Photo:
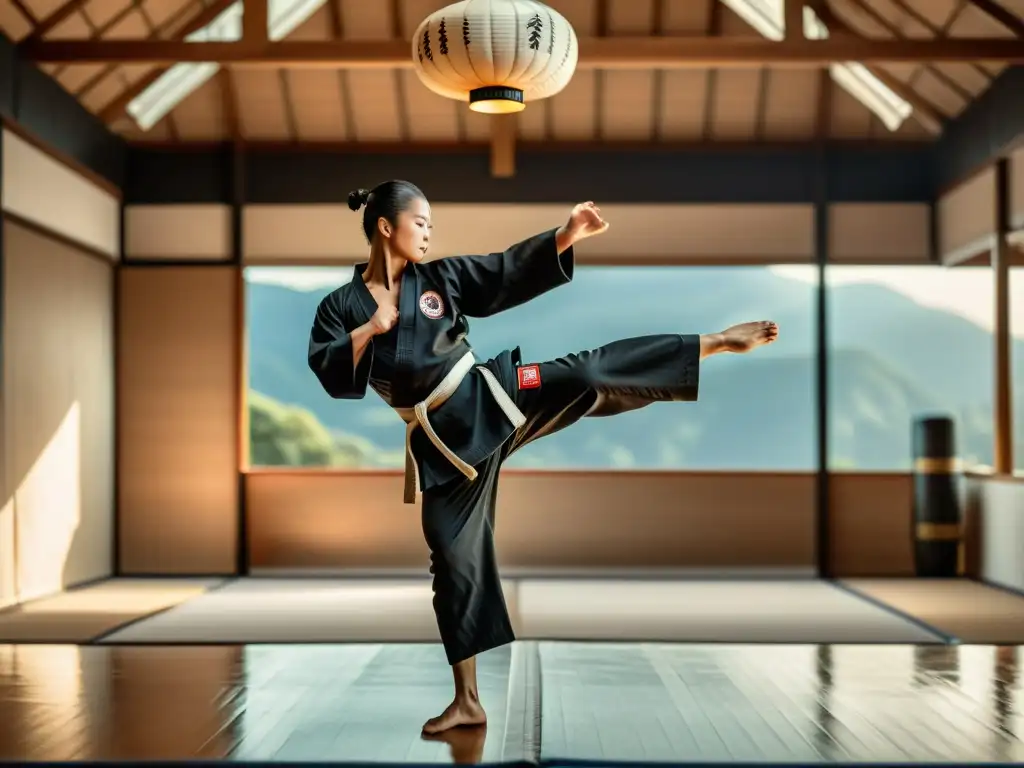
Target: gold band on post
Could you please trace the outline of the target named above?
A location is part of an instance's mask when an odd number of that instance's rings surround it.
[[[938,458],[926,458],[922,457],[915,460],[914,465],[914,472],[921,474],[952,474],[960,471],[960,460],[952,457]]]
[[[916,527],[916,538],[921,541],[944,541],[955,542],[961,540],[963,533],[961,525],[956,523],[918,523]]]

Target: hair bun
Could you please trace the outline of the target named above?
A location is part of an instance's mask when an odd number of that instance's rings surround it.
[[[350,192],[348,196],[348,205],[352,211],[358,211],[367,201],[370,193],[369,190],[363,189],[358,189],[358,190]]]

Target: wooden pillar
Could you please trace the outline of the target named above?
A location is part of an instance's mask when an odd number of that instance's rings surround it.
[[[804,0],[783,0],[785,29],[784,36],[786,40],[799,40],[804,39],[803,13],[804,9]]]
[[[517,115],[513,114],[500,114],[491,116],[491,173],[494,178],[509,178],[515,175]]]
[[[1012,474],[1014,469],[1013,442],[1012,385],[1012,338],[1010,332],[1010,248],[1008,240],[1009,226],[1009,164],[1007,158],[1000,158],[995,165],[995,218],[991,260],[994,281],[995,343],[994,454],[994,471],[1000,475]]]
[[[814,251],[818,274],[815,326],[816,338],[817,461],[815,504],[817,569],[819,578],[832,578],[831,518],[830,514],[829,427],[830,414],[829,399],[829,380],[828,303],[827,273],[829,258],[830,231],[829,202],[830,192],[829,155],[823,144],[819,149],[815,188],[814,218],[815,222]]]
[[[242,38],[244,42],[262,43],[269,40],[269,23],[268,0],[243,0],[243,23]]]

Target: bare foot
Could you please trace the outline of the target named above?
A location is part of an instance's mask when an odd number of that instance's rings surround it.
[[[737,353],[747,353],[756,347],[772,343],[778,338],[779,329],[776,323],[771,321],[758,321],[734,325],[720,333],[722,350]]]
[[[471,699],[455,699],[442,714],[427,721],[424,725],[422,730],[423,734],[436,734],[454,727],[469,725],[482,725],[486,723],[486,713],[479,702]]]

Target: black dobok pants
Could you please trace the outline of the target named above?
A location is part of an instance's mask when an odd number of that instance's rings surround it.
[[[620,340],[595,349],[537,364],[520,365],[510,393],[527,420],[500,449],[476,466],[479,475],[473,481],[460,477],[425,491],[422,500],[422,526],[431,555],[435,614],[450,665],[515,640],[502,590],[494,543],[495,512],[499,471],[504,461],[522,447],[543,436],[557,432],[584,417],[607,416],[640,408],[654,402],[697,400],[700,356],[698,335],[663,334]]]

